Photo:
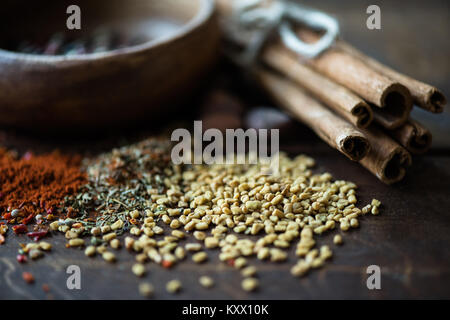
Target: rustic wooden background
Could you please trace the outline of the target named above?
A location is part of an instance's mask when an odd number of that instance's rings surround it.
[[[258,292],[249,294],[243,292],[240,287],[241,277],[237,271],[218,261],[217,251],[209,252],[210,262],[200,267],[188,261],[169,271],[152,264],[144,280],[152,283],[156,290],[155,298],[167,299],[347,299],[450,298],[450,168],[450,115],[448,109],[443,115],[431,115],[419,110],[413,114],[431,128],[434,135],[434,148],[428,155],[414,158],[413,166],[404,181],[394,186],[386,187],[359,165],[352,163],[320,141],[307,129],[301,130],[289,139],[282,141],[284,149],[292,153],[306,152],[317,160],[317,171],[330,171],[335,178],[354,181],[359,187],[359,204],[364,205],[374,198],[382,200],[383,208],[380,216],[367,216],[362,219],[360,228],[343,234],[345,245],[334,250],[334,258],[324,268],[313,272],[301,279],[293,278],[288,272],[295,259],[292,251],[288,263],[274,264],[252,262],[258,267],[261,288]],[[437,86],[450,96],[450,3],[444,0],[378,1],[382,11],[382,30],[370,31],[365,28],[366,8],[372,2],[359,0],[333,1],[310,1],[302,1],[330,12],[339,18],[345,38],[364,51],[399,70]],[[15,260],[19,243],[29,241],[25,238],[8,235],[6,243],[0,247],[0,299],[140,299],[138,288],[139,281],[130,271],[133,260],[127,251],[118,251],[118,262],[113,266],[99,258],[87,259],[81,250],[64,248],[65,238],[56,235],[49,239],[55,247],[44,259],[20,265]],[[90,154],[145,135],[138,133],[122,137],[117,136],[86,140],[42,137],[9,131],[0,131],[0,144],[22,150],[49,150],[55,147],[71,150],[82,149]],[[82,290],[67,290],[65,269],[72,264],[80,265],[82,273]],[[373,264],[381,266],[381,290],[368,290],[366,286],[366,268]],[[165,282],[175,278],[181,279],[184,290],[174,297],[165,291]],[[216,287],[211,290],[202,289],[198,283],[198,277],[205,274],[212,276],[216,281]],[[25,284],[21,277],[23,271],[31,271],[37,280],[34,285]],[[326,235],[319,238],[319,242],[331,244],[332,236]],[[49,284],[50,293],[42,291],[42,284]],[[262,101],[254,95],[256,104]]]

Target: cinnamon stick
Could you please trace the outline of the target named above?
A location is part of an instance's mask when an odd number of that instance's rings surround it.
[[[357,95],[371,103],[373,107],[373,119],[387,129],[394,129],[399,127],[407,121],[410,112],[412,108],[413,100],[409,91],[405,86],[374,70],[354,56],[336,47],[329,49],[317,58],[309,60],[304,60],[303,63],[308,63],[316,70],[331,80],[352,91]],[[233,22],[227,21],[232,12],[232,2],[228,0],[217,0],[216,4],[219,12],[224,20],[224,27]],[[305,41],[314,42],[318,40],[319,36],[316,32],[305,28],[299,28],[298,31],[300,37]],[[248,40],[242,37],[231,36],[234,41],[240,42],[239,45],[246,45]],[[289,49],[283,49],[295,56]],[[270,48],[275,44],[268,44],[267,47]],[[263,53],[263,61],[266,58]],[[231,28],[223,28],[226,30]]]
[[[447,102],[446,98],[440,90],[433,86],[419,81],[398,72],[367,56],[349,44],[343,41],[339,41],[338,44],[340,48],[365,62],[368,65],[375,70],[401,83],[408,88],[411,93],[415,104],[428,111],[435,113],[439,113],[443,112],[444,107]]]
[[[408,122],[401,127],[391,132],[391,136],[409,151],[414,154],[422,154],[429,150],[431,146],[432,140],[432,136],[430,131],[422,125],[413,119],[409,119]]]
[[[373,105],[374,120],[387,129],[394,129],[399,127],[407,121],[413,104],[413,100],[410,92],[404,85],[386,76],[370,67],[366,62],[343,50],[338,45],[329,49],[315,59],[304,60],[316,70],[334,81],[351,90],[369,102]],[[318,40],[320,36],[315,32],[306,28],[298,28],[298,36],[307,42],[314,42]]]
[[[369,105],[362,99],[344,87],[339,85],[318,73],[302,63],[296,58],[289,54],[283,46],[279,45],[271,45],[266,49],[262,55],[264,62],[281,73],[285,75],[300,85],[317,98],[345,119],[354,125],[360,128],[365,128],[370,125],[373,119],[373,114]]]
[[[363,131],[371,144],[371,148],[367,156],[360,161],[361,164],[383,182],[387,184],[392,184],[403,179],[405,175],[407,166],[411,165],[411,156],[406,150],[379,129],[373,126],[368,130]]]
[[[261,68],[257,68],[255,72],[258,79],[267,92],[277,101],[284,110],[308,126],[313,130],[327,143],[338,150],[352,160],[357,161],[362,159],[369,153],[370,145],[365,135],[358,129],[332,112],[326,107],[313,98],[307,95],[304,91],[291,81],[283,78],[273,72],[267,71]]]

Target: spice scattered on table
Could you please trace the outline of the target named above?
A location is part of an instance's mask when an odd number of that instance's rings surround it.
[[[136,263],[138,264],[134,264],[132,268],[132,271],[136,276],[141,277],[145,274],[146,270],[144,265],[140,263]]]
[[[112,253],[107,251],[102,254],[103,259],[108,262],[115,262],[116,260],[116,256]]]
[[[142,296],[149,298],[153,296],[154,292],[154,287],[149,283],[141,283],[139,286],[139,291]]]
[[[16,256],[16,260],[20,263],[24,263],[27,262],[27,257],[23,254],[19,254]]]
[[[252,266],[248,266],[241,270],[241,275],[245,277],[251,277],[255,276],[257,271],[256,267]]]
[[[166,290],[170,293],[176,293],[180,291],[182,287],[182,285],[180,281],[175,279],[168,282],[166,286]]]
[[[312,270],[323,267],[333,254],[329,246],[316,244],[316,237],[340,228],[344,232],[359,227],[360,217],[366,214],[378,214],[381,203],[375,199],[361,209],[357,207],[356,184],[341,180],[334,181],[330,173],[313,173],[314,160],[302,154],[292,159],[284,154],[280,154],[280,172],[274,176],[263,175],[260,165],[174,165],[170,159],[171,144],[166,139],[150,139],[123,147],[82,162],[66,167],[70,178],[56,170],[49,176],[58,181],[70,180],[73,184],[70,190],[57,189],[55,199],[50,191],[44,195],[49,198],[42,209],[27,200],[24,205],[7,208],[5,212],[10,213],[16,208],[44,216],[36,224],[51,233],[59,232],[64,234],[68,248],[75,250],[83,248],[85,255],[92,258],[99,254],[107,263],[118,260],[112,251],[125,247],[134,257],[136,261],[131,270],[136,276],[145,278],[148,263],[170,269],[189,257],[196,263],[209,263],[209,250],[217,250],[220,261],[241,272],[243,290],[253,291],[260,287],[257,269],[251,265],[254,258],[269,263],[282,263],[287,260],[289,249],[294,248],[297,261],[290,270],[293,276],[303,276]],[[30,239],[39,241],[22,245],[17,260],[23,262],[43,257],[45,252],[51,250],[51,244],[40,240],[40,231],[30,231],[20,215],[7,221],[15,224],[13,230],[27,233]],[[167,291],[174,293],[181,289],[181,283],[176,279],[166,284]],[[29,164],[28,171],[36,161],[36,155],[17,161],[22,165]],[[203,276],[198,281],[207,289],[215,284],[211,278]],[[154,290],[144,284],[138,289],[145,296]],[[48,161],[65,159],[71,163],[68,158],[54,154]],[[332,241],[336,244],[342,243],[342,235],[335,235]],[[2,189],[3,201],[12,197]],[[44,206],[51,201],[55,201],[49,209]],[[40,200],[43,195],[31,193]],[[0,229],[6,232],[7,228],[5,224]],[[45,217],[52,214],[54,221]],[[25,202],[25,193],[19,197]],[[52,208],[52,213],[42,212]]]
[[[214,286],[214,280],[210,277],[206,276],[202,276],[199,278],[199,282],[203,287],[208,288],[210,288]]]
[[[246,291],[253,291],[257,289],[259,285],[259,281],[255,278],[247,278],[242,281],[242,288]]]
[[[90,233],[94,236],[90,242],[94,245],[111,241],[115,236],[131,229],[145,216],[145,210],[156,210],[160,208],[165,208],[163,204],[159,205],[151,201],[152,195],[158,196],[166,187],[167,180],[177,180],[177,174],[170,167],[170,142],[150,139],[135,145],[123,147],[101,155],[93,160],[84,160],[84,168],[87,174],[88,183],[77,194],[66,197],[65,206],[73,208],[76,217],[55,223],[52,228],[64,232],[74,229],[77,236]],[[102,239],[96,237],[102,235]],[[73,228],[74,224],[79,227]]]
[[[26,283],[30,284],[34,283],[35,280],[33,275],[29,272],[23,272],[22,275],[22,277]]]
[[[20,159],[16,153],[0,149],[0,178],[1,183],[0,211],[2,219],[9,224],[17,224],[12,227],[15,234],[31,232],[27,234],[36,242],[46,235],[47,230],[43,227],[47,222],[58,218],[62,215],[70,215],[73,209],[69,207],[62,207],[62,203],[65,197],[78,191],[78,188],[86,182],[85,176],[80,170],[81,157],[63,155],[58,152],[41,155],[34,155],[28,153]],[[32,222],[37,225],[37,230],[29,230],[28,225]]]
[[[339,235],[335,235],[333,239],[334,244],[339,245],[343,244],[343,241],[342,236],[338,234]]]

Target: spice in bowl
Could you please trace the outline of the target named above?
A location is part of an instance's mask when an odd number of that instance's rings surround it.
[[[68,56],[86,54],[105,52],[126,47],[140,44],[146,42],[146,37],[142,36],[136,36],[132,37],[126,36],[110,28],[104,27],[99,27],[92,34],[77,38],[61,32],[56,33],[50,36],[48,40],[44,42],[40,41],[25,40],[11,45],[4,45],[5,49],[16,52],[28,54],[43,55],[51,55],[49,56],[61,55]]]

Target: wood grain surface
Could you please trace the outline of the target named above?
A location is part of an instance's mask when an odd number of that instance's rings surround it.
[[[358,185],[358,206],[366,205],[373,197],[381,200],[383,204],[380,216],[363,216],[360,228],[343,234],[344,246],[336,248],[333,244],[331,234],[318,237],[319,244],[330,244],[334,252],[333,259],[324,268],[314,271],[300,279],[291,277],[289,270],[295,259],[292,247],[288,263],[260,263],[253,258],[250,263],[258,266],[261,290],[247,295],[240,287],[241,276],[234,269],[218,261],[218,251],[209,251],[210,261],[200,267],[188,260],[169,271],[154,264],[148,264],[148,275],[142,280],[131,274],[132,256],[123,249],[117,252],[118,260],[113,266],[98,257],[91,259],[85,257],[82,250],[64,248],[65,240],[61,235],[48,238],[54,248],[45,258],[21,265],[15,261],[19,242],[29,242],[26,237],[7,236],[5,245],[0,246],[0,299],[139,299],[138,286],[140,281],[148,281],[155,286],[155,299],[351,299],[450,298],[450,162],[450,115],[447,108],[443,115],[430,115],[420,110],[414,112],[433,133],[435,146],[428,155],[414,158],[413,164],[404,181],[393,186],[385,186],[358,164],[351,162],[322,142],[304,127],[283,142],[283,149],[292,154],[307,153],[317,160],[317,171],[330,171],[335,178],[353,181]],[[346,40],[367,53],[401,71],[437,86],[449,97],[450,91],[450,62],[448,58],[450,51],[450,13],[448,1],[381,1],[383,30],[371,32],[365,28],[367,1],[307,1],[303,2],[334,13],[340,20]],[[84,144],[71,140],[31,137],[23,133],[0,132],[0,145],[16,147],[20,150],[34,149],[47,150],[57,146],[69,150],[81,150],[94,153],[119,143],[121,139],[92,139]],[[368,290],[366,286],[366,268],[373,264],[381,266],[381,290]],[[81,267],[81,290],[68,290],[66,268],[73,263]],[[178,296],[165,292],[165,282],[175,278],[182,280],[183,290]],[[199,276],[208,274],[216,280],[216,288],[209,290],[202,288],[198,283]],[[23,271],[31,271],[37,280],[33,285],[26,284],[21,277]],[[271,105],[269,101],[257,94],[249,94],[247,101]],[[42,284],[50,285],[50,293],[42,290]],[[142,137],[138,133],[133,139]]]

